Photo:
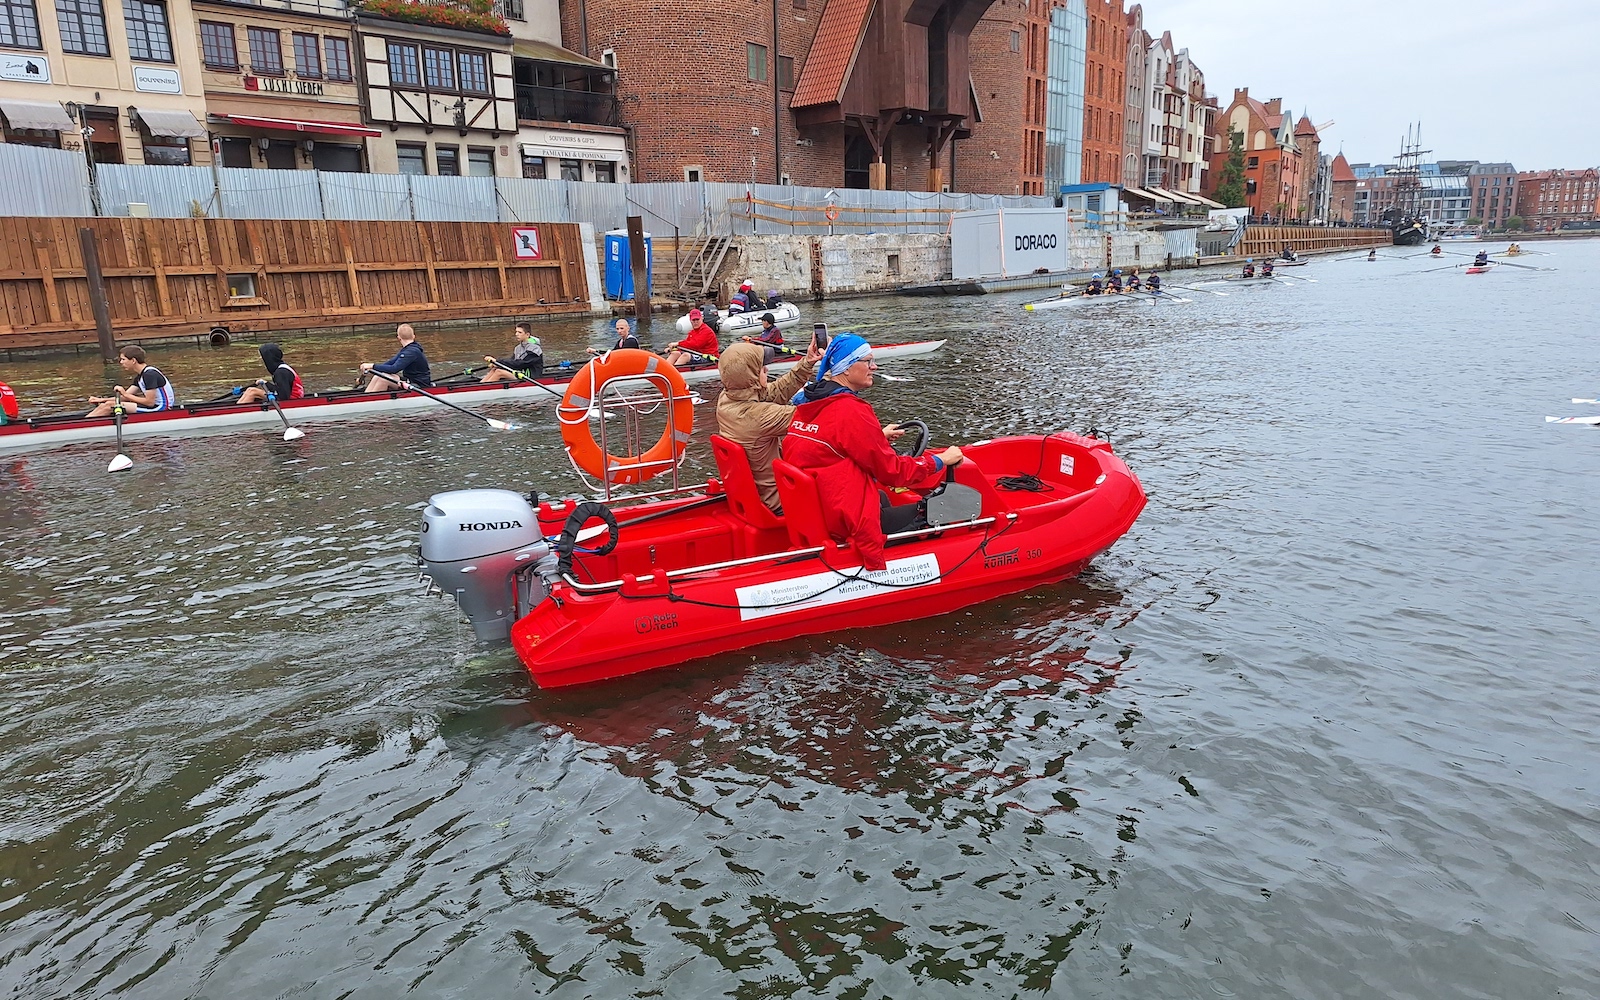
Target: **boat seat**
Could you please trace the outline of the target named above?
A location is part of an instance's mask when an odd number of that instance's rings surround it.
[[[762,502],[747,454],[743,446],[718,434],[711,434],[710,439],[716,464],[727,495],[729,507],[735,515],[751,526],[759,530],[783,529],[784,522]]]
[[[783,519],[792,544],[799,548],[825,545],[830,539],[823,517],[821,501],[815,478],[810,474],[781,459],[775,459],[774,470],[778,490],[784,511]]]

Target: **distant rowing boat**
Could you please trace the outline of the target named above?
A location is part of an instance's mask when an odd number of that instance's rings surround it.
[[[278,401],[287,418],[294,422],[349,419],[428,408],[432,403],[423,393],[472,406],[559,398],[584,364],[572,364],[532,381],[507,381],[370,393],[354,390],[322,392],[299,399]],[[227,432],[254,426],[279,426],[279,417],[270,405],[240,405],[230,400],[192,404],[154,413],[126,414],[123,423],[124,437],[179,436],[219,431]],[[84,441],[114,441],[116,434],[114,418],[65,414],[0,425],[0,452],[35,450]],[[930,354],[940,349],[947,341],[941,340],[875,346],[873,354],[879,361]],[[715,360],[679,368],[687,383],[706,382],[719,377]],[[768,364],[768,372],[781,373],[793,368],[797,359]]]
[[[1143,300],[1152,304],[1159,302],[1185,303],[1193,300],[1173,295],[1165,291],[1157,293],[1141,291],[1119,293],[1107,292],[1093,295],[1081,293],[1056,297],[1023,304],[1026,311],[1037,311],[1121,301]]]

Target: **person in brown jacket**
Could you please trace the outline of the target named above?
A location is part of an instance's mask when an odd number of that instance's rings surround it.
[[[723,389],[717,403],[718,434],[743,446],[747,454],[759,494],[764,504],[775,513],[781,513],[772,462],[780,453],[782,439],[796,408],[788,402],[811,378],[821,354],[813,340],[804,357],[791,371],[774,381],[769,381],[762,346],[750,343],[735,343],[722,352],[718,365]]]

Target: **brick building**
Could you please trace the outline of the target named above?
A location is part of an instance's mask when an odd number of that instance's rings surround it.
[[[1516,180],[1516,194],[1517,214],[1523,218],[1525,228],[1537,230],[1555,230],[1568,221],[1591,221],[1596,218],[1597,202],[1600,198],[1600,171],[1593,167],[1580,170],[1559,169],[1519,173]]]
[[[1288,115],[1283,112],[1281,98],[1274,98],[1264,103],[1249,96],[1248,88],[1237,88],[1231,105],[1218,118],[1216,126],[1217,139],[1208,180],[1212,185],[1228,154],[1227,134],[1231,131],[1242,132],[1246,156],[1245,177],[1246,204],[1254,215],[1279,218],[1297,214],[1303,198],[1301,156]]]
[[[981,120],[971,125],[971,138],[955,145],[952,175],[964,190],[1005,194],[1044,194],[1046,101],[1050,0],[996,0],[970,36],[969,51]]]
[[[784,182],[815,186],[938,190],[948,173],[953,141],[967,136],[976,114],[969,45],[972,33],[995,0],[950,0],[934,9],[905,0],[777,0],[777,4],[735,0],[717,5],[621,0],[594,0],[561,6],[563,46],[616,67],[622,117],[634,134],[633,179],[641,182],[686,180]]]
[[[1477,163],[1471,166],[1468,175],[1468,192],[1471,203],[1470,217],[1482,220],[1482,225],[1492,229],[1503,229],[1508,218],[1515,214],[1515,192],[1517,172],[1511,163]]]
[[[1127,25],[1122,0],[1086,0],[1088,26],[1085,83],[1082,176],[1082,183],[1121,183],[1123,170],[1123,124],[1126,96],[1125,81],[1127,57],[1126,46]]]
[[[1355,195],[1358,178],[1341,151],[1333,159],[1330,165],[1330,191],[1328,207],[1328,220],[1336,222],[1350,223],[1354,221],[1355,203]]]
[[[1300,196],[1295,203],[1298,218],[1305,220],[1324,219],[1330,195],[1330,179],[1321,162],[1320,145],[1320,135],[1308,115],[1303,115],[1296,123],[1294,130],[1294,143],[1300,154],[1301,174]]]

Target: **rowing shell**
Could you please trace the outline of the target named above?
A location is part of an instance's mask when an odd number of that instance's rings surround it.
[[[156,413],[127,414],[123,421],[123,436],[177,436],[216,431],[227,432],[253,426],[278,426],[279,417],[269,404],[243,406],[230,402],[192,404]],[[278,401],[286,416],[296,423],[318,420],[340,420],[421,409],[437,405],[423,396],[424,390],[369,393],[351,390],[316,394],[300,399]],[[32,450],[85,441],[110,441],[116,438],[115,418],[85,418],[74,414],[0,425],[0,452]],[[460,386],[436,386],[425,393],[470,405],[550,400],[561,397],[582,365],[574,365],[539,378],[536,385],[525,382],[498,382]],[[878,361],[927,355],[941,349],[946,340],[875,346],[873,356]],[[714,360],[680,368],[687,383],[708,382],[720,375]],[[799,364],[797,360],[778,360],[767,366],[769,372],[780,374]]]
[[[1166,293],[1134,292],[1108,293],[1096,295],[1078,294],[1053,298],[1024,304],[1024,310],[1037,311],[1111,301],[1130,300],[1142,300],[1153,304],[1158,301],[1178,303],[1190,302],[1191,300]]]
[[[1589,416],[1567,417],[1554,417],[1548,416],[1545,418],[1547,423],[1570,424],[1600,425],[1600,415],[1591,415]]]

